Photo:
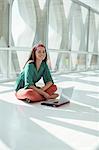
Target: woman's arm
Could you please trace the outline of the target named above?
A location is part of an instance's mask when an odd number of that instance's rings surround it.
[[[43,96],[48,99],[49,97],[50,99],[50,95],[41,89],[38,88],[33,85],[32,86],[28,87],[33,89]]]
[[[52,82],[48,82],[48,84],[47,82],[45,86],[41,88],[43,91],[47,90],[53,83]]]

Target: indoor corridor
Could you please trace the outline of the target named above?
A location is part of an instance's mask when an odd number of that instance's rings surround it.
[[[54,80],[58,87],[58,93],[62,94],[61,93],[63,89],[65,90],[66,98],[70,99],[71,103],[57,108],[54,108],[40,105],[40,102],[36,103],[29,104],[22,101],[17,100],[14,94],[14,82],[8,82],[0,84],[0,150],[58,150],[99,150],[99,70],[95,70],[97,71],[92,71],[76,73],[65,74],[55,75],[53,76]]]

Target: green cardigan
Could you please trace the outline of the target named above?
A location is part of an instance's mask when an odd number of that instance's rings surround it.
[[[49,70],[48,65],[47,66],[46,62],[42,62],[40,67],[38,71],[34,63],[35,62],[30,62],[32,63],[27,63],[25,66],[25,67],[21,73],[19,75],[16,81],[15,87],[15,91],[17,91],[22,88],[27,89],[31,86],[34,85],[35,87],[35,83],[39,81],[41,78],[42,76],[43,78],[43,80],[45,84],[50,81],[53,83],[54,83],[52,78],[51,75],[51,74]]]

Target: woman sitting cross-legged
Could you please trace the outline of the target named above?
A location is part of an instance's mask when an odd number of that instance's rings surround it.
[[[33,48],[31,53],[24,67],[22,72],[19,75],[16,81],[15,89],[16,93],[15,94],[17,98],[17,99],[22,100],[34,101],[34,102],[39,101],[45,100],[49,99],[54,98],[54,99],[58,97],[59,95],[55,93],[57,89],[57,87],[54,83],[50,72],[46,60],[47,62],[47,54],[45,46],[42,44],[38,44]],[[39,87],[36,86],[36,84],[41,78],[42,77],[44,82],[44,86],[39,88]]]

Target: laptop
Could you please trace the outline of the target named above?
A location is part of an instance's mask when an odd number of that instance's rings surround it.
[[[41,102],[41,105],[44,105],[54,107],[58,107],[68,103],[70,103],[70,101],[66,99],[64,100],[59,99],[55,100],[57,99],[53,100],[54,99],[46,101],[45,102]]]
[[[57,107],[70,103],[70,100],[72,96],[73,90],[73,88],[65,88],[67,89],[62,89],[62,91],[61,91],[59,99],[50,99],[46,101],[42,102],[41,101],[41,105],[44,105],[53,107]]]

